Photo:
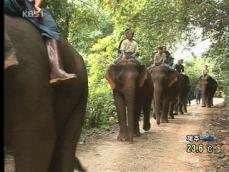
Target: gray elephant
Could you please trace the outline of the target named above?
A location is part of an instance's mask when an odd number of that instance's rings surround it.
[[[191,86],[190,85],[190,81],[188,76],[184,74],[180,74],[179,72],[178,83],[178,96],[176,101],[171,104],[171,108],[174,108],[176,112],[175,114],[178,114],[178,110],[180,114],[188,113],[187,112],[187,108],[188,94],[190,90]],[[169,115],[173,118],[174,117],[173,114],[172,114]],[[171,113],[173,112],[173,109],[171,109],[170,112]]]
[[[85,115],[88,92],[87,72],[82,58],[71,46],[63,42],[61,46],[63,61],[63,65],[66,71],[77,74],[77,79],[63,82],[53,86],[49,85],[49,63],[46,49],[40,33],[27,21],[21,18],[5,16],[5,30],[7,35],[5,38],[5,60],[4,85],[4,124],[5,145],[8,149],[12,149],[15,160],[15,167],[17,172],[73,172],[74,169],[83,170],[78,160],[75,156],[76,145],[80,135]],[[12,64],[8,59],[13,59]],[[11,65],[16,63],[17,65]]]
[[[150,74],[144,65],[138,65],[132,62],[127,60],[123,60],[122,62],[116,65],[111,65],[108,70],[106,74],[106,78],[108,81],[113,91],[114,102],[117,110],[119,125],[120,129],[119,134],[117,139],[120,141],[126,141],[133,142],[133,136],[140,136],[139,125],[139,119],[141,111],[143,109],[144,116],[144,120],[143,129],[146,131],[150,129],[150,109],[152,101],[152,97],[153,89]],[[127,108],[127,114],[125,113]]]
[[[213,105],[213,98],[218,86],[218,84],[215,79],[210,76],[211,75],[207,75],[205,76],[201,76],[199,79],[199,87],[201,91],[202,107],[212,107]]]
[[[153,85],[154,90],[153,91],[153,107],[154,111],[153,113],[154,117],[156,120],[158,125],[162,122],[168,122],[168,116],[172,112],[171,104],[177,100],[179,93],[180,86],[179,81],[180,74],[177,72],[165,66],[154,66],[149,69],[151,74]],[[172,115],[171,118],[175,118]]]

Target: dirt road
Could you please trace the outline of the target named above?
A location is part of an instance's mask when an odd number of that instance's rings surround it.
[[[88,143],[84,145],[79,145],[77,150],[78,156],[82,163],[89,172],[163,172],[189,172],[193,171],[198,172],[215,172],[216,168],[212,164],[208,155],[207,151],[200,153],[186,153],[186,147],[187,143],[186,139],[186,135],[193,134],[204,134],[205,132],[201,125],[202,122],[208,117],[207,115],[215,110],[217,113],[217,107],[209,109],[199,107],[201,106],[193,105],[188,108],[188,114],[175,116],[176,119],[168,121],[169,123],[164,123],[159,126],[157,126],[154,119],[151,119],[151,124],[152,128],[148,133],[141,130],[142,134],[140,137],[134,139],[134,143],[132,144],[120,142],[116,141],[117,132],[93,141],[93,143]],[[224,100],[220,99],[215,99],[215,105],[219,105]],[[193,101],[192,104],[196,104]]]
[[[164,123],[159,126],[157,126],[154,119],[151,119],[151,123],[152,129],[148,132],[141,131],[141,136],[134,139],[134,144],[119,142],[116,139],[118,130],[116,128],[113,133],[101,136],[95,139],[90,139],[84,144],[79,144],[77,150],[77,155],[88,172],[216,172],[214,171],[225,172],[229,170],[224,168],[217,169],[213,164],[206,150],[202,153],[187,153],[186,150],[187,143],[186,139],[186,135],[195,134],[206,134],[206,131],[203,125],[212,114],[221,114],[220,108],[218,107],[224,100],[217,98],[214,100],[216,107],[212,108],[202,108],[193,102],[191,103],[194,105],[188,106],[188,114],[175,116],[176,119],[168,121],[170,123]],[[13,172],[13,161],[9,159],[5,161],[5,172]]]

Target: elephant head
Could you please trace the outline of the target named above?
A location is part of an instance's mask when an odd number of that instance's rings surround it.
[[[164,109],[169,107],[167,100],[168,101],[170,97],[169,97],[171,92],[175,91],[174,87],[177,86],[179,79],[179,73],[176,72],[164,66],[158,66],[151,68],[151,73],[154,89],[154,96],[153,94],[154,100],[154,113],[158,126],[160,123],[161,116],[162,114],[162,110],[166,110]],[[165,102],[167,102],[166,106],[165,103]]]
[[[147,69],[143,65],[129,64],[123,64],[118,65],[111,65],[108,70],[105,77],[108,81],[110,86],[113,91],[114,98],[117,111],[119,117],[120,133],[124,135],[119,137],[118,136],[118,140],[128,140],[131,142],[133,141],[133,137],[134,115],[134,108],[136,91],[138,88],[143,86],[146,79],[147,79],[148,73]],[[126,128],[126,123],[128,127],[127,131],[122,131],[121,132],[122,128]],[[127,109],[127,123],[126,121],[126,107]],[[129,133],[124,133],[127,132]]]

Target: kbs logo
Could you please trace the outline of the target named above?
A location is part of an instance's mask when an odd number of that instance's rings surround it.
[[[43,17],[43,11],[42,10],[38,13],[34,10],[24,10],[22,13],[22,17],[28,18],[37,17]]]

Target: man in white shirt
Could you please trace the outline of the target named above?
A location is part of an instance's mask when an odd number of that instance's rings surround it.
[[[154,63],[153,66],[157,66],[164,65],[166,60],[166,55],[163,50],[163,47],[158,47],[158,51],[154,56],[154,61],[153,59]]]
[[[124,59],[130,59],[132,58],[136,63],[140,63],[140,62],[137,56],[139,52],[138,45],[136,41],[134,39],[133,41],[134,32],[130,30],[127,30],[126,35],[126,39],[122,41],[120,49],[121,53],[119,58],[115,60],[115,63],[117,63]]]
[[[208,75],[209,72],[208,67],[206,64],[205,67],[203,71],[203,74],[204,76]]]

